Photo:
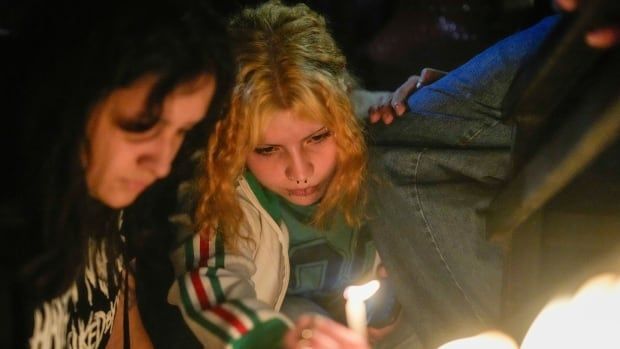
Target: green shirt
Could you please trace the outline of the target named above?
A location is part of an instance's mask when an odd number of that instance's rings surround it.
[[[318,204],[307,206],[296,205],[263,187],[249,171],[244,176],[261,204],[278,224],[285,224],[289,232],[289,258],[291,269],[291,275],[288,287],[287,294],[306,297],[325,308],[330,313],[340,314],[342,306],[342,293],[345,287],[353,283],[373,266],[376,250],[369,234],[363,229],[355,229],[347,225],[342,214],[337,214],[326,229],[318,229],[310,224]]]

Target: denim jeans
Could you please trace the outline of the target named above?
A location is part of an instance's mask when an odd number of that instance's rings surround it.
[[[475,334],[496,324],[499,317],[502,269],[502,250],[485,239],[485,210],[506,177],[510,162],[511,127],[502,123],[502,104],[512,81],[520,68],[540,46],[545,36],[557,21],[557,17],[552,17],[493,46],[438,81],[414,93],[408,100],[409,113],[390,125],[371,125],[368,131],[372,146],[371,159],[372,168],[392,183],[387,186],[371,186],[369,222],[378,249],[395,285],[399,299],[409,320],[410,331],[421,341],[421,347],[433,348],[451,339]]]

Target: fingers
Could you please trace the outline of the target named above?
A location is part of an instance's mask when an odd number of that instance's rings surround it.
[[[315,329],[316,330],[306,330],[308,334],[302,341],[300,341],[303,348],[322,348],[329,349],[350,348],[345,344],[341,344],[335,339],[331,337],[327,334]]]
[[[440,79],[448,73],[444,71],[431,68],[425,68],[421,71],[420,78],[418,84],[418,85],[423,86],[428,85]]]
[[[391,333],[395,326],[395,324],[393,325],[389,325],[385,327],[381,328],[377,328],[369,327],[367,329],[369,341],[371,344],[375,344],[384,338]]]
[[[386,124],[390,124],[393,120],[395,115],[391,105],[392,95],[391,95],[380,98],[376,105],[369,107],[369,119],[370,123],[376,123],[382,121]]]
[[[376,269],[375,273],[376,277],[383,279],[388,277],[388,273],[387,270],[383,264],[379,264]]]
[[[409,77],[407,81],[396,90],[392,95],[390,103],[392,108],[397,116],[402,116],[406,111],[406,101],[408,96],[412,93],[419,87],[418,84],[420,81],[420,77],[416,75]]]
[[[370,123],[376,123],[380,121],[387,125],[392,123],[396,117],[402,116],[407,110],[406,100],[408,96],[418,88],[419,76],[412,76],[393,93],[387,96],[382,97],[377,103],[377,104],[369,108],[369,119]]]
[[[368,345],[364,339],[348,328],[330,319],[315,315],[301,315],[295,325],[295,328],[291,329],[285,336],[284,341],[285,347],[290,349],[313,348],[317,348],[336,349],[341,348],[364,349],[368,349]]]
[[[599,49],[607,49],[620,43],[620,24],[615,24],[613,25],[596,28],[588,32],[585,37],[585,42],[591,47]],[[556,5],[562,10],[569,12],[577,10],[580,2],[579,0],[555,0]]]
[[[555,0],[556,3],[558,7],[565,11],[566,11],[570,12],[575,10],[577,7],[577,0]]]
[[[346,346],[342,346],[336,341],[323,333],[306,328],[301,331],[299,335],[295,329],[290,330],[287,334],[284,342],[285,348],[292,349],[324,348],[331,349],[347,348]]]
[[[318,316],[315,322],[317,331],[324,334],[333,339],[340,344],[347,348],[368,348],[365,339],[347,327],[341,324],[326,318]]]
[[[620,25],[616,26],[613,26],[601,28],[598,28],[587,33],[585,39],[587,44],[594,48],[603,49],[609,48],[619,43],[620,43]]]
[[[333,347],[334,348],[338,348],[334,340],[328,339],[326,335],[319,332],[316,328],[315,319],[315,315],[301,315],[295,323],[295,327],[286,334],[284,340],[285,347],[289,349],[320,348],[322,344],[327,348]]]

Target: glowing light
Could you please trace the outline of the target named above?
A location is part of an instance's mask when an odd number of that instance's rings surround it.
[[[345,307],[347,322],[350,328],[365,338],[367,333],[366,332],[367,323],[366,316],[366,310],[364,302],[366,300],[376,293],[380,286],[380,284],[377,280],[373,280],[365,284],[357,286],[350,286],[345,289],[344,296],[347,301]]]
[[[379,281],[373,280],[363,285],[355,285],[347,287],[344,291],[344,298],[348,300],[364,301],[371,297],[375,294],[378,289],[379,289],[380,285]]]
[[[502,332],[494,331],[485,332],[473,337],[464,338],[449,342],[439,347],[438,349],[517,349],[518,347],[517,343],[510,337]]]
[[[543,349],[556,348],[569,349],[586,348],[605,349],[620,348],[620,276],[615,274],[602,274],[589,280],[577,291],[573,297],[564,297],[556,299],[547,304],[531,325],[521,345],[521,349]],[[443,345],[438,349],[507,349],[518,348],[512,340],[513,346],[508,346],[509,336],[497,332],[456,340]],[[492,342],[496,335],[505,339]]]
[[[595,348],[599,349],[612,348],[620,348],[620,278],[613,274],[602,274],[591,279],[581,287],[574,297],[558,299],[547,305],[534,321],[522,343],[522,349],[555,348]]]

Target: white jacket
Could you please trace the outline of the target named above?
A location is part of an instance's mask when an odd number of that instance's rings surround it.
[[[288,230],[284,224],[278,225],[261,205],[245,179],[241,178],[236,191],[245,217],[240,228],[241,235],[250,238],[240,243],[238,249],[234,252],[225,250],[219,236],[215,234],[208,240],[197,234],[191,235],[171,256],[177,278],[169,291],[168,300],[171,304],[179,306],[188,325],[200,341],[209,348],[238,347],[258,347],[267,343],[276,343],[291,322],[278,312],[285,297],[289,281],[290,269],[288,252],[289,240]]]

